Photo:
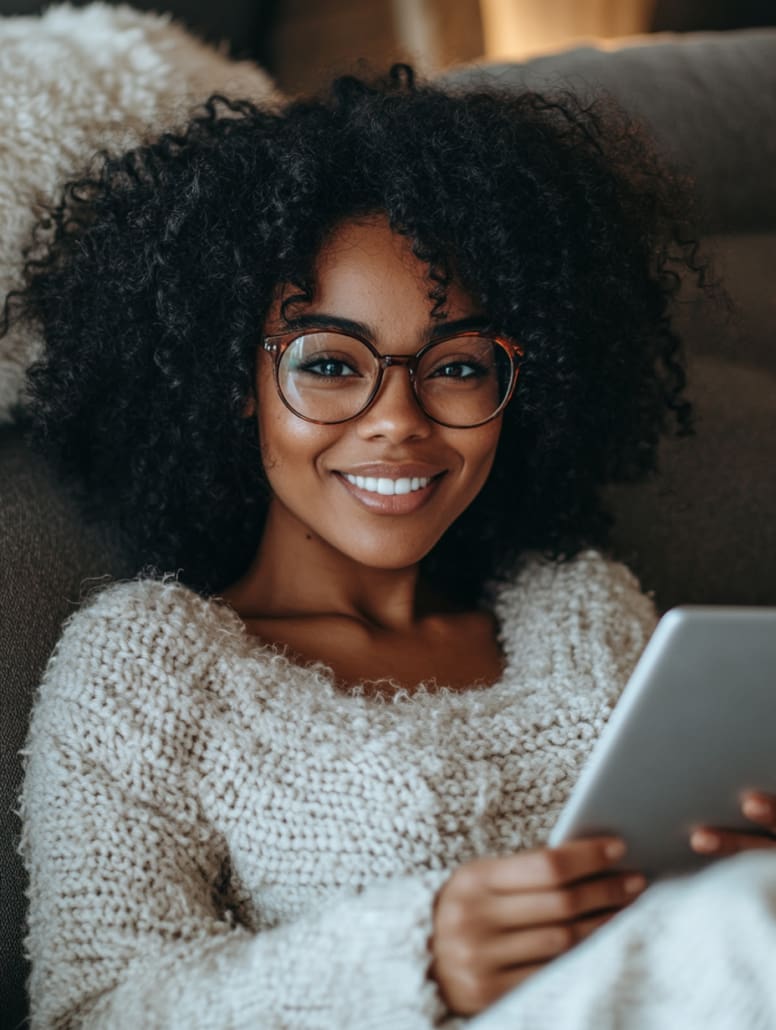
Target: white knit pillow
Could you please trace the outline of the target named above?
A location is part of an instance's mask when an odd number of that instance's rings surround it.
[[[54,6],[41,17],[0,17],[0,275],[0,301],[21,282],[22,252],[42,203],[57,197],[61,184],[80,173],[92,155],[100,149],[133,146],[151,132],[183,123],[191,109],[215,92],[257,100],[279,100],[270,78],[251,62],[234,62],[194,38],[167,16],[141,13],[128,7],[94,3],[86,7]],[[22,388],[24,371],[36,355],[40,341],[28,330],[14,329],[0,341],[0,423],[6,422]]]

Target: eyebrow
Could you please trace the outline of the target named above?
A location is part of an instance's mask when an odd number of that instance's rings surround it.
[[[368,324],[339,316],[322,313],[300,315],[286,321],[287,331],[310,329],[337,328],[352,335],[365,337],[373,343],[378,334],[374,328]],[[491,322],[485,315],[475,315],[440,323],[435,323],[423,336],[423,340],[429,342],[459,332],[471,330],[481,330],[490,326]]]

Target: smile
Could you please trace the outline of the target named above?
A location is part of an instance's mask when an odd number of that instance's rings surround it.
[[[435,495],[444,477],[444,472],[431,476],[402,476],[398,477],[378,476],[363,476],[338,471],[336,478],[354,500],[374,515],[389,516],[410,515],[424,507]]]
[[[418,477],[393,479],[385,477],[367,477],[352,475],[344,473],[344,477],[348,482],[362,490],[384,496],[405,495],[423,489],[428,486],[431,481],[431,477]]]

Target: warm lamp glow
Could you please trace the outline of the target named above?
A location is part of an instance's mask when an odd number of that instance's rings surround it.
[[[485,50],[487,58],[521,59],[543,52],[560,49],[582,39],[618,37],[648,32],[656,0],[480,0]]]

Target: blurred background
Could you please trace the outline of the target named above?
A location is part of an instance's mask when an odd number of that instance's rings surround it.
[[[291,94],[315,89],[335,73],[356,68],[359,58],[382,70],[395,60],[411,60],[420,71],[431,74],[453,63],[483,59],[522,59],[594,40],[598,45],[625,36],[665,31],[684,32],[776,25],[775,0],[217,0],[164,0],[160,3],[135,0],[132,7],[169,11],[201,37],[225,47],[233,56],[257,59],[276,79],[280,87]],[[33,15],[50,4],[0,0],[0,15]]]

